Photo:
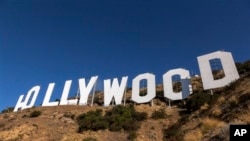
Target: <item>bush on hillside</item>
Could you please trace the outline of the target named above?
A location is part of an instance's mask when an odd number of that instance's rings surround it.
[[[1,113],[6,113],[13,112],[14,108],[15,107],[9,107],[3,110],[2,111]]]
[[[37,110],[34,111],[30,113],[30,117],[32,118],[40,116],[42,112]]]
[[[107,129],[107,128],[112,131],[118,131],[122,130],[129,131],[134,131],[138,129],[140,124],[136,121],[141,121],[146,119],[148,115],[144,112],[137,112],[134,107],[135,106],[129,105],[131,106],[117,106],[112,109],[111,110],[106,112],[106,113],[103,117],[102,112],[102,110],[89,111],[89,112],[82,114],[77,117],[77,122],[79,126],[78,131],[79,133],[83,131],[89,130],[93,130],[95,131],[103,129]]]
[[[167,116],[166,112],[164,108],[160,108],[159,110],[156,110],[152,113],[151,118],[156,119],[163,119],[167,117]]]
[[[232,82],[226,86],[225,85],[224,91],[228,91],[226,92],[231,91],[232,91],[236,89],[238,84],[239,80],[235,80],[237,81]]]
[[[77,122],[79,126],[78,130],[79,134],[80,132],[88,130],[92,130],[96,131],[101,129],[105,129],[108,128],[108,123],[105,118],[105,117],[102,116],[102,110],[98,109],[94,111],[90,111],[86,113],[82,114],[77,117]]]
[[[94,99],[94,103],[95,103],[100,106],[104,105],[103,104],[103,102],[102,98],[98,97],[100,96],[95,96]]]
[[[188,123],[189,118],[189,114],[185,114],[180,116],[182,117],[174,124],[167,128],[165,128],[162,130],[163,134],[163,141],[183,141],[183,137],[185,133],[182,130],[182,125],[184,125],[187,121]]]
[[[138,123],[135,121],[141,121],[147,118],[147,114],[144,112],[141,113],[136,111],[133,105],[129,105],[131,106],[117,106],[115,107],[111,110],[107,112],[105,116],[108,121],[110,126],[109,129],[112,131],[119,131],[123,129],[124,130],[128,131],[137,130],[139,127]]]
[[[250,72],[250,60],[247,61],[243,63],[236,63],[237,71],[238,69],[239,74],[243,74],[249,72]]]
[[[97,139],[90,137],[86,137],[88,138],[85,138],[81,141],[97,141]]]
[[[200,92],[198,93],[194,93],[191,98],[187,100],[186,104],[186,108],[188,112],[192,112],[197,110],[201,108],[200,107],[206,103],[210,103],[212,98],[212,95],[209,94],[205,92]]]
[[[134,131],[132,131],[132,133],[131,131],[127,137],[128,140],[135,140],[137,136],[136,132]]]

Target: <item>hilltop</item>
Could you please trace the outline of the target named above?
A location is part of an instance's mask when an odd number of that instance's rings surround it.
[[[200,77],[196,77],[192,78],[194,92],[187,100],[171,102],[170,108],[167,100],[162,97],[163,90],[161,85],[157,86],[157,96],[153,102],[153,107],[150,103],[146,104],[135,104],[129,101],[128,97],[127,109],[122,106],[117,106],[101,107],[97,104],[102,104],[101,98],[103,93],[98,94],[94,106],[66,106],[44,107],[36,107],[19,111],[15,113],[5,110],[0,116],[0,140],[9,141],[33,140],[42,141],[46,140],[51,141],[59,140],[64,141],[101,141],[106,140],[113,141],[117,140],[124,141],[128,140],[147,141],[157,141],[166,140],[171,141],[184,140],[188,141],[211,140],[229,140],[229,124],[250,124],[250,75],[249,62],[236,64],[241,77],[240,79],[223,88],[214,89],[212,96],[210,91],[203,91]],[[117,124],[102,122],[99,121],[112,119]],[[119,123],[126,122],[133,123],[120,126]],[[90,124],[90,123],[94,118],[97,125]],[[132,90],[127,90],[127,96],[130,96]],[[133,106],[135,111],[128,109]],[[84,126],[89,124],[92,125],[88,127]],[[98,110],[102,111],[98,115]],[[80,125],[82,120],[84,125]],[[132,120],[127,121],[128,117]],[[139,113],[134,114],[136,110]],[[135,115],[132,119],[131,116]],[[86,118],[91,117],[91,119]]]

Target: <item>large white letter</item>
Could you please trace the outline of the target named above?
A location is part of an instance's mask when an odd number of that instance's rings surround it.
[[[95,76],[91,77],[91,78],[87,86],[86,87],[86,83],[85,78],[79,79],[79,83],[80,97],[79,105],[87,105],[87,103],[88,97],[91,91],[96,83],[96,82],[98,78],[98,76]]]
[[[16,105],[14,109],[14,112],[18,111],[18,110],[20,107],[22,111],[23,109],[32,108],[30,107],[34,106],[35,102],[39,92],[40,88],[40,86],[33,86],[35,87],[31,88],[26,96],[24,102],[23,99],[24,95],[22,95],[20,96]],[[31,94],[32,96],[31,100],[30,100]],[[27,105],[29,101],[31,102],[28,104],[30,105]]]
[[[229,52],[218,51],[213,53],[212,53],[197,57],[200,71],[202,79],[203,85],[204,90],[222,87],[238,79],[239,77],[238,71],[237,70],[231,53]],[[220,59],[224,72],[225,76],[226,77],[216,80],[215,81],[212,73],[212,69],[210,64],[209,61],[213,59]]]
[[[50,102],[50,98],[54,88],[55,84],[56,83],[50,83],[47,90],[46,95],[45,93],[45,98],[44,98],[42,106],[54,106],[58,105],[58,101],[54,102]]]
[[[117,78],[114,79],[112,85],[111,83],[111,79],[105,80],[104,81],[104,106],[109,106],[112,99],[114,97],[116,105],[122,104],[121,103],[126,86],[128,77],[126,76],[127,77],[122,77],[122,81],[120,86],[119,87],[119,83]]]
[[[182,69],[174,69],[169,71],[163,75],[164,92],[164,96],[169,99],[172,100],[180,100],[184,99],[188,97],[191,92],[192,94],[192,88],[190,82],[190,74],[188,70]],[[173,87],[172,78],[175,75],[179,75],[181,80],[181,84],[182,90],[181,92],[177,92],[177,93],[173,91]]]
[[[72,81],[73,80],[67,80],[65,83],[63,91],[60,102],[60,105],[69,105],[69,104],[73,105],[77,105],[77,99],[68,100],[68,96],[70,89]]]
[[[155,75],[148,73],[144,73],[146,74],[141,74],[137,76],[137,77],[133,79],[132,84],[132,100],[136,102],[137,103],[145,103],[149,102],[156,96],[155,79]],[[144,79],[147,80],[147,94],[144,96],[140,96],[140,81]]]

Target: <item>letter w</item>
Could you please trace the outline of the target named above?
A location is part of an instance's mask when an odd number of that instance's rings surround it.
[[[119,83],[117,78],[113,79],[113,82],[111,86],[111,79],[105,80],[104,81],[104,106],[109,106],[111,101],[113,98],[114,97],[116,105],[117,105],[121,104],[122,100],[125,90],[127,83],[128,77],[126,76],[127,77],[122,77],[121,85],[119,87]]]

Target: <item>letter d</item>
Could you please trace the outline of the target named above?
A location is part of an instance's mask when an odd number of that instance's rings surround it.
[[[204,89],[205,90],[222,87],[240,78],[237,70],[231,53],[229,52],[218,51],[212,53],[197,57],[201,75]],[[214,59],[218,59],[220,60],[224,71],[225,77],[221,79],[217,80],[214,80],[212,72],[212,69],[210,64],[209,61]]]

